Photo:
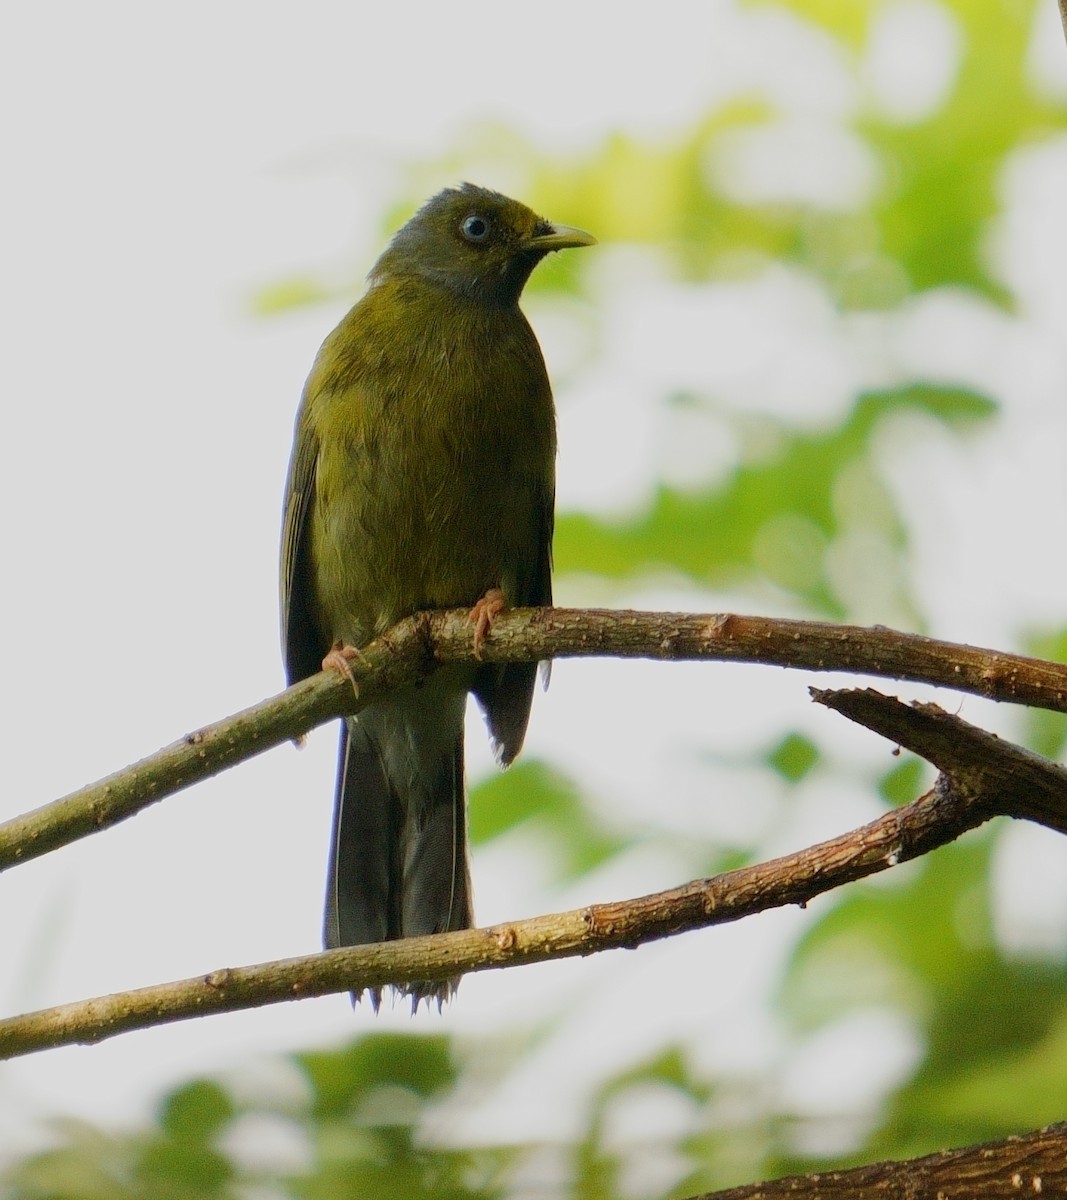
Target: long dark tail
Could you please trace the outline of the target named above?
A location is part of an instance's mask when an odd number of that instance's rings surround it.
[[[367,943],[470,927],[473,920],[468,866],[463,758],[463,720],[466,692],[428,687],[410,690],[372,706],[343,723],[324,925],[326,947]],[[450,996],[459,980],[416,984],[403,989],[417,1001],[427,996],[442,1001]]]

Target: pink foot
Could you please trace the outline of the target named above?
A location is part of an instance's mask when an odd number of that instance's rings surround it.
[[[358,686],[351,667],[351,663],[363,657],[359,650],[338,640],[333,645],[322,661],[322,670],[334,669],[348,679],[358,694]]]
[[[493,619],[508,607],[502,588],[495,587],[490,589],[475,604],[470,611],[469,618],[474,625],[474,649],[476,657],[481,657],[481,649],[486,637],[491,630]]]

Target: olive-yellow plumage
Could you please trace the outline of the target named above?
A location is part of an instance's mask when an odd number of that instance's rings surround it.
[[[497,588],[509,606],[551,603],[550,563],[554,490],[555,420],[549,383],[539,346],[517,302],[529,274],[548,251],[593,243],[583,231],[550,224],[516,201],[469,184],[437,194],[399,231],[370,274],[368,291],[324,342],[307,383],[297,421],[285,503],[281,585],[284,654],[290,683],[316,672],[335,645],[359,647],[408,613],[427,608],[470,606]],[[343,725],[325,924],[326,945],[346,945],[467,927],[472,921],[467,863],[462,741],[466,694],[472,690],[482,705],[499,760],[508,765],[522,746],[536,676],[532,664],[447,669],[366,709]],[[411,988],[414,995],[448,996],[452,984]]]

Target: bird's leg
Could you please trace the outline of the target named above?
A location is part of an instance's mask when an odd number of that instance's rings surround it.
[[[337,640],[322,661],[322,670],[334,669],[348,679],[358,696],[358,686],[350,664],[363,658],[362,652],[357,648]]]
[[[489,588],[470,610],[469,618],[474,625],[474,649],[476,657],[481,658],[481,648],[496,616],[507,608],[507,604],[504,593],[500,587]]]

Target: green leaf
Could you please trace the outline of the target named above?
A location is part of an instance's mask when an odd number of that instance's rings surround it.
[[[234,1115],[234,1105],[228,1093],[217,1083],[207,1080],[194,1080],[179,1087],[164,1098],[160,1108],[159,1123],[162,1130],[175,1139],[191,1143],[207,1143],[217,1136]]]
[[[784,737],[767,756],[767,764],[791,784],[799,782],[819,763],[820,753],[814,742],[800,734],[790,733]]]
[[[448,1039],[444,1036],[428,1037],[382,1033],[363,1037],[341,1049],[328,1051],[312,1051],[297,1055],[295,1060],[307,1077],[313,1092],[312,1110],[322,1116],[345,1116],[371,1090],[385,1086],[407,1090],[421,1102],[450,1087],[455,1081],[456,1075]]]
[[[917,799],[922,793],[924,775],[928,769],[924,761],[909,755],[887,771],[878,782],[878,792],[886,802],[894,806],[905,804]]]
[[[156,1200],[194,1200],[198,1197],[229,1196],[228,1186],[235,1174],[233,1164],[221,1152],[202,1145],[158,1139],[150,1141],[136,1158],[134,1170],[144,1194]]]

